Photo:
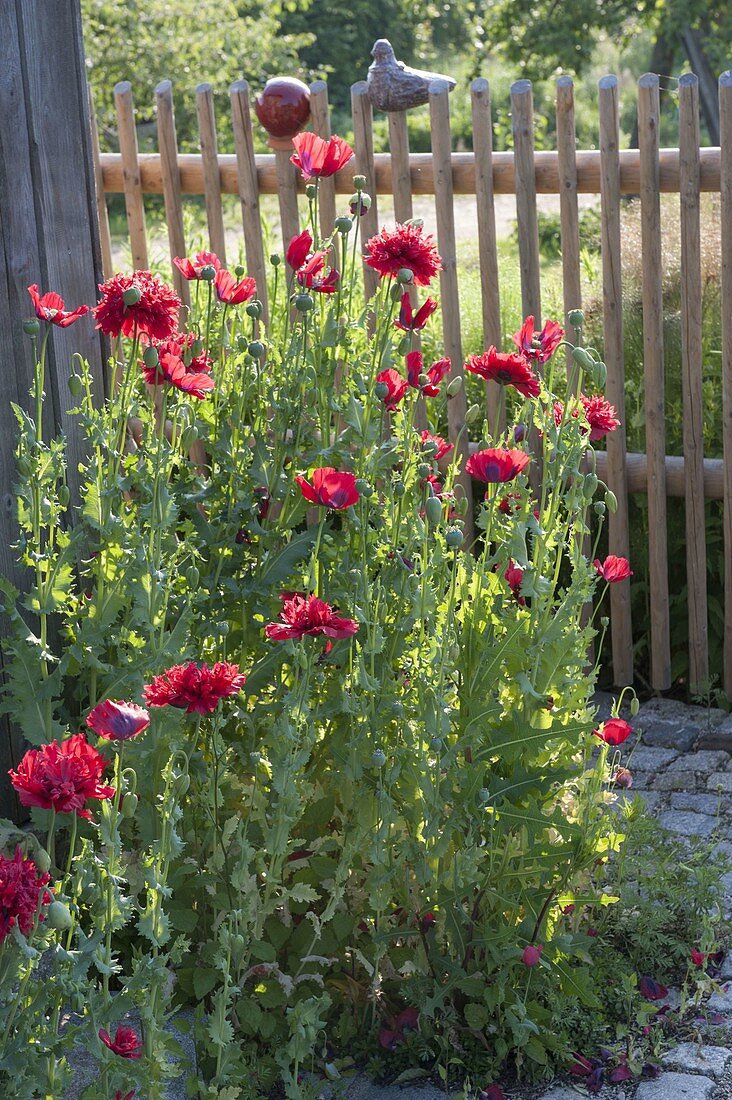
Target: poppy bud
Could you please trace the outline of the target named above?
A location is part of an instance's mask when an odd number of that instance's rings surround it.
[[[463,384],[463,379],[461,375],[457,375],[449,383],[446,390],[448,398],[454,397],[461,391]]]
[[[595,385],[600,389],[604,389],[607,377],[607,369],[604,362],[597,362],[594,367],[593,378]]]
[[[442,504],[439,498],[432,496],[427,499],[425,503],[425,512],[428,520],[431,525],[436,526],[440,521],[442,517]]]
[[[199,438],[199,433],[197,427],[194,425],[188,425],[183,431],[181,435],[181,447],[184,452],[189,451],[192,446]]]
[[[122,801],[121,808],[122,816],[127,819],[133,818],[137,809],[139,800],[137,794],[133,793],[125,795]]]
[[[266,353],[266,349],[264,345],[261,341],[252,341],[247,348],[249,354],[252,358],[259,359],[263,358]]]
[[[60,486],[58,493],[58,498],[60,506],[65,508],[69,504],[70,498],[70,491],[67,485],[64,484]]]
[[[403,704],[397,701],[392,704],[391,708],[391,712],[393,716],[398,718],[402,717],[404,713],[404,709]]]
[[[473,403],[467,411],[465,419],[467,424],[472,424],[480,418],[482,412],[481,407],[478,403]]]
[[[313,297],[306,293],[300,293],[295,298],[295,306],[298,311],[302,313],[306,313],[310,311],[314,308],[315,304]]]
[[[192,587],[190,588],[195,588],[198,586],[200,579],[200,570],[194,565],[190,565],[186,571],[185,576],[186,583]]]
[[[374,490],[368,481],[360,478],[355,481],[355,487],[361,496],[369,497],[373,494]]]
[[[273,267],[278,267],[281,263],[281,257],[277,254],[272,254],[270,257],[270,262]]]
[[[453,643],[450,647],[448,653],[450,659],[455,665],[460,659],[461,653],[461,649],[459,643]]]
[[[78,396],[82,394],[84,389],[83,381],[79,375],[75,374],[71,374],[68,381],[69,392],[74,396]]]
[[[354,217],[363,217],[370,208],[372,201],[371,196],[363,191],[360,195],[356,194],[352,196],[349,205],[349,210]]]
[[[591,355],[582,347],[575,347],[572,351],[572,355],[575,362],[583,369],[591,373],[594,371],[595,362]]]
[[[172,788],[172,791],[175,797],[179,799],[183,798],[188,791],[190,784],[190,776],[186,773],[182,773],[175,778]]]
[[[72,921],[71,913],[66,905],[60,901],[56,900],[49,905],[46,911],[46,922],[49,927],[58,930],[65,930],[71,927]]]
[[[450,527],[445,534],[446,545],[451,549],[458,549],[462,546],[464,539],[463,531],[456,527]]]
[[[524,949],[522,953],[522,960],[527,967],[531,967],[535,966],[540,962],[543,945],[528,944]]]
[[[640,704],[637,696],[634,696],[630,704],[630,710],[631,716],[635,717],[638,713],[640,708]]]
[[[596,475],[591,473],[591,474],[586,475],[583,484],[583,494],[586,499],[591,499],[596,491],[598,483],[598,479]]]
[[[584,323],[584,312],[580,309],[573,309],[568,312],[568,318],[569,324],[576,328],[581,328]]]
[[[605,503],[611,513],[615,514],[617,511],[617,499],[615,495],[611,490],[607,490],[605,494]]]
[[[261,318],[263,309],[261,301],[255,299],[246,306],[246,314],[251,318],[256,320]]]
[[[140,288],[134,285],[125,290],[123,293],[123,302],[125,306],[130,307],[136,305],[140,302],[142,295]]]
[[[181,358],[186,367],[190,367],[193,357],[192,350],[189,346],[183,349],[181,354]]]
[[[25,334],[32,336],[36,336],[40,331],[40,323],[37,318],[33,318],[24,322],[22,327]]]
[[[387,384],[383,382],[377,382],[374,389],[376,397],[380,400],[382,400],[388,396],[389,392],[389,388]]]
[[[51,859],[46,849],[38,848],[34,853],[32,857],[39,871],[43,874],[49,872],[51,865]]]
[[[514,427],[513,436],[515,443],[519,443],[523,441],[525,437],[526,433],[526,427],[524,423],[519,423]]]
[[[148,346],[143,353],[143,361],[146,367],[151,370],[157,368],[159,364],[159,354],[157,349],[152,346]]]
[[[310,200],[316,199],[317,191],[317,186],[311,183],[305,186],[305,191],[306,197]]]
[[[414,280],[414,274],[411,268],[400,268],[397,273],[397,281],[401,284],[411,284]]]
[[[371,761],[373,766],[379,768],[383,767],[386,762],[386,756],[382,749],[378,749],[373,752]]]
[[[358,174],[353,177],[353,182],[354,186],[358,192],[362,192],[365,187],[367,181],[365,175]]]
[[[397,350],[400,355],[407,355],[411,349],[411,340],[409,336],[405,335],[406,336],[402,337],[397,346]]]
[[[335,229],[344,236],[349,234],[353,224],[351,218],[346,215],[340,215],[335,222]]]
[[[400,302],[402,295],[402,291],[401,287],[398,282],[393,284],[390,288],[389,294],[391,301],[396,302]]]

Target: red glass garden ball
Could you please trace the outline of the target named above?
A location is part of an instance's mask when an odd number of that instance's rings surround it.
[[[264,90],[255,98],[255,109],[257,117],[268,134],[277,138],[292,138],[303,129],[310,115],[310,91],[306,84],[295,78],[280,77],[271,79],[266,83]]]

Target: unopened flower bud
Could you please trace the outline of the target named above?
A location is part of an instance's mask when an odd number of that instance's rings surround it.
[[[575,347],[572,352],[573,359],[581,368],[591,373],[595,365],[595,362],[591,355],[582,347]]]
[[[200,570],[194,565],[190,565],[186,571],[185,575],[185,579],[188,585],[193,589],[197,588],[200,580]]]
[[[568,322],[575,328],[581,328],[584,323],[584,312],[580,309],[573,309],[568,312]]]
[[[640,708],[640,704],[638,698],[634,695],[631,701],[630,706],[630,712],[631,716],[635,717],[638,713]]]
[[[82,394],[84,389],[83,381],[79,375],[75,374],[71,374],[68,383],[70,393],[74,396],[78,396]]]
[[[249,354],[252,358],[259,359],[263,358],[266,353],[266,349],[264,345],[261,341],[253,341],[249,343],[247,350]]]
[[[481,414],[481,407],[478,403],[474,403],[466,412],[466,423],[472,424],[480,418]]]
[[[397,346],[397,350],[400,355],[406,356],[411,351],[411,338],[405,334],[399,342]]]
[[[261,301],[255,299],[246,305],[246,314],[251,318],[257,320],[261,318],[263,309]]]
[[[179,799],[183,798],[187,793],[190,786],[190,776],[186,773],[182,773],[175,778],[172,786],[172,790],[175,797]]]
[[[457,375],[449,383],[446,390],[448,398],[453,398],[461,391],[463,384],[463,379],[461,375]]]
[[[448,547],[452,549],[458,549],[463,545],[464,537],[462,530],[455,526],[453,526],[446,531],[445,536],[445,540]]]
[[[515,443],[519,443],[523,441],[525,437],[526,433],[526,427],[524,423],[519,423],[514,427],[513,436]]]
[[[38,848],[32,855],[33,860],[41,873],[44,874],[49,872],[51,867],[51,860],[47,851],[42,848]]]
[[[40,321],[36,318],[31,318],[23,323],[23,332],[30,336],[37,336],[40,331]]]
[[[181,434],[181,438],[180,441],[182,450],[185,452],[189,451],[190,449],[199,438],[199,433],[195,424],[191,424],[186,427]]]
[[[132,307],[140,302],[142,296],[140,288],[133,285],[125,290],[123,293],[123,302],[125,306]]]
[[[63,902],[56,900],[49,905],[45,911],[45,922],[47,926],[56,930],[66,930],[71,927],[72,921],[70,910]]]
[[[295,307],[299,312],[304,313],[311,311],[315,307],[315,302],[312,296],[306,293],[300,293],[295,298]]]
[[[64,508],[68,506],[70,499],[70,491],[67,485],[64,484],[59,487],[58,494],[59,505]]]
[[[583,493],[586,499],[591,499],[597,489],[598,483],[598,478],[593,472],[585,476],[583,483]]]
[[[371,196],[365,192],[352,195],[349,204],[350,213],[355,217],[363,217],[370,208],[372,203]]]
[[[386,756],[382,749],[378,749],[373,752],[371,761],[373,766],[379,768],[383,767],[386,762]]]
[[[438,525],[442,517],[442,503],[439,498],[432,496],[425,501],[425,512],[429,523],[433,526]]]
[[[335,229],[344,236],[349,234],[353,224],[351,218],[346,215],[340,215],[335,222]]]
[[[614,515],[617,511],[617,499],[614,493],[608,489],[605,494],[605,503],[610,512]]]
[[[389,295],[392,302],[400,302],[402,295],[402,289],[399,283],[395,282],[389,289]]]
[[[148,369],[152,370],[158,367],[159,363],[159,354],[157,349],[152,346],[148,346],[143,353],[143,362]]]
[[[597,362],[594,367],[593,376],[593,380],[598,389],[604,389],[607,377],[607,369],[604,362]]]
[[[400,284],[411,284],[414,280],[414,274],[411,268],[403,267],[397,273],[397,279]]]
[[[358,174],[353,177],[353,182],[354,186],[358,192],[362,192],[365,187],[367,181],[365,175]]]
[[[192,342],[191,347],[191,354],[193,358],[196,358],[202,354],[204,350],[204,344],[202,339],[198,338]]]
[[[128,819],[134,817],[137,809],[139,800],[137,794],[133,793],[129,793],[124,795],[121,806],[121,810],[122,816]]]

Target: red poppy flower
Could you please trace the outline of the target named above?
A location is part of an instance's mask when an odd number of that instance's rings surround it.
[[[626,558],[613,555],[608,555],[603,563],[597,559],[592,563],[596,571],[607,583],[617,583],[625,580],[631,577],[633,573]]]
[[[580,398],[590,429],[589,440],[595,442],[619,427],[620,422],[616,415],[615,407],[611,404],[601,395],[589,397],[581,394]]]
[[[132,1100],[135,1094],[135,1089],[133,1089],[123,1097],[121,1090],[117,1090],[115,1100]]]
[[[528,967],[535,967],[540,961],[543,949],[543,945],[528,944],[524,949],[522,953],[522,962]]]
[[[396,276],[400,270],[407,269],[412,272],[414,283],[419,286],[427,286],[441,268],[442,264],[432,237],[424,234],[421,223],[396,224],[394,231],[383,228],[380,234],[369,239],[365,245],[366,256],[365,263],[377,271],[383,277]]]
[[[99,1038],[112,1052],[125,1059],[137,1059],[141,1057],[142,1051],[142,1045],[141,1040],[134,1028],[120,1024],[117,1028],[113,1039],[105,1029],[100,1029],[98,1033]]]
[[[625,721],[618,718],[612,718],[592,732],[607,744],[613,746],[617,746],[625,742],[632,733],[634,729]]]
[[[355,620],[339,616],[329,604],[314,595],[306,596],[299,594],[282,593],[283,608],[280,616],[282,623],[269,623],[265,628],[265,633],[268,638],[279,641],[293,639],[298,640],[308,635],[322,635],[331,639],[341,639],[349,637],[357,633],[359,626]]]
[[[535,331],[534,317],[530,315],[525,320],[520,330],[512,336],[516,345],[525,356],[542,364],[546,363],[552,355],[564,337],[564,331],[558,323],[550,320],[546,321],[541,333]]]
[[[668,994],[668,988],[650,977],[646,976],[640,978],[638,985],[639,991],[644,998],[649,1001],[656,1001],[663,1000]]]
[[[493,1084],[484,1089],[480,1090],[480,1100],[505,1100],[505,1095],[499,1086]]]
[[[207,251],[202,251],[197,253],[193,259],[174,257],[173,262],[184,277],[189,281],[201,279],[203,269],[207,267],[213,268],[216,273],[221,269],[221,261],[215,253]]]
[[[128,740],[142,733],[150,725],[150,717],[147,711],[136,704],[110,700],[105,700],[94,707],[87,717],[87,725],[100,736],[108,740]]]
[[[200,400],[204,399],[215,387],[215,382],[208,372],[189,370],[184,360],[179,356],[171,352],[163,351],[159,356],[158,364],[154,367],[150,368],[143,366],[143,373],[146,383],[156,385],[166,381],[175,388]]]
[[[169,705],[189,713],[206,714],[213,712],[223,698],[236,694],[242,689],[246,679],[235,663],[218,662],[211,666],[192,662],[174,666],[161,675],[155,676],[142,692],[148,705],[157,707]]]
[[[697,949],[691,949],[690,957],[692,964],[699,967],[704,966],[706,959],[705,953]]]
[[[141,343],[154,347],[158,352],[159,357],[166,353],[182,359],[188,373],[210,373],[213,365],[213,360],[202,347],[198,355],[193,355],[194,344],[203,344],[195,333],[176,333],[164,342],[153,342],[143,338]],[[165,380],[162,376],[157,366],[148,368],[142,359],[140,365],[145,380],[148,385],[156,385]]]
[[[32,300],[36,316],[41,320],[64,328],[69,326],[89,312],[89,305],[83,305],[72,311],[65,311],[65,301],[55,292],[48,292],[41,297],[39,293],[38,284],[33,284],[27,288]]]
[[[611,1070],[608,1079],[610,1083],[620,1083],[634,1079],[633,1078],[633,1074],[630,1068],[627,1064],[620,1064]]]
[[[440,391],[439,383],[451,369],[451,360],[446,357],[435,361],[428,371],[424,371],[422,352],[412,351],[406,355],[407,377],[409,385],[420,390],[423,395],[431,397],[437,396]],[[420,375],[426,375],[428,381],[423,384],[419,381]]]
[[[454,444],[450,443],[440,436],[431,434],[428,430],[424,430],[421,434],[420,439],[423,446],[426,444],[433,444],[436,448],[435,452],[431,457],[437,462],[448,455],[454,448]]]
[[[336,291],[340,276],[337,270],[331,268],[326,276],[322,274],[325,268],[325,261],[328,254],[324,251],[320,251],[313,254],[307,261],[296,273],[296,279],[300,286],[319,293],[332,293]]]
[[[91,813],[83,807],[89,798],[104,800],[113,796],[115,789],[100,782],[107,762],[87,741],[84,734],[79,733],[60,743],[51,742],[41,747],[28,750],[20,762],[16,771],[9,772],[12,784],[23,806],[53,809],[59,813],[76,813],[79,817],[91,818]]]
[[[431,316],[438,308],[438,303],[429,296],[415,314],[413,311],[409,291],[402,294],[399,317],[393,322],[396,327],[407,332],[414,332],[424,329]]]
[[[102,298],[92,311],[97,321],[97,327],[107,335],[132,337],[134,333],[145,334],[155,340],[164,341],[177,330],[180,305],[180,299],[173,289],[157,275],[153,275],[148,271],[136,271],[130,276],[117,274],[99,286]]]
[[[514,449],[489,448],[482,451],[477,452],[469,457],[465,466],[466,472],[472,477],[479,481],[487,483],[503,483],[512,480],[526,468],[530,461],[530,455],[523,451]]]
[[[356,479],[354,475],[348,472],[338,471],[331,467],[324,467],[313,471],[311,483],[301,475],[296,475],[296,481],[300,488],[303,496],[308,501],[317,505],[337,510],[343,510],[357,503],[360,498],[360,494],[356,488]]]
[[[409,383],[393,368],[388,368],[377,375],[376,380],[377,394],[383,402],[387,411],[393,411],[404,398],[409,388]]]
[[[437,922],[433,912],[426,912],[419,920],[420,929],[422,933],[426,934],[434,928]]]
[[[613,775],[613,781],[614,785],[623,789],[631,789],[633,785],[633,779],[632,774],[628,768],[622,767],[617,767]]]
[[[312,247],[313,239],[307,227],[302,233],[291,238],[286,253],[286,261],[289,267],[295,270],[299,269],[306,261]]]
[[[484,354],[471,356],[464,368],[486,380],[512,386],[525,397],[536,397],[540,392],[540,383],[531,366],[523,355],[514,352],[501,353],[492,345]]]
[[[504,577],[514,597],[521,606],[525,606],[525,600],[521,594],[521,588],[524,572],[522,568],[514,563],[513,560],[509,560],[509,564],[504,573]]]
[[[22,934],[27,936],[32,930],[39,905],[47,905],[53,900],[49,891],[43,889],[50,880],[50,874],[40,872],[33,860],[26,858],[20,847],[16,846],[14,855],[11,859],[0,852],[0,945],[16,925]]]
[[[510,516],[516,513],[520,507],[522,498],[520,493],[510,493],[501,499],[498,506],[498,511],[504,515]]]
[[[245,277],[237,282],[233,275],[228,271],[222,269],[217,272],[214,282],[214,287],[218,300],[227,305],[239,305],[251,299],[256,292],[256,280],[250,277]]]
[[[301,172],[303,178],[306,182],[314,178],[324,178],[332,176],[347,164],[354,157],[354,152],[347,142],[340,137],[334,136],[329,139],[324,139],[311,132],[297,134],[291,141],[296,151],[290,158],[292,162]]]

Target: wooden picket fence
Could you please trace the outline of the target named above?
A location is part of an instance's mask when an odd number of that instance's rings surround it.
[[[628,493],[648,494],[651,682],[657,691],[671,686],[671,647],[668,585],[667,496],[681,496],[685,499],[690,675],[691,687],[708,682],[708,620],[704,500],[724,500],[725,614],[723,688],[732,698],[732,70],[720,76],[721,148],[700,148],[698,81],[692,74],[679,78],[679,148],[659,149],[659,78],[647,73],[638,83],[638,150],[619,149],[619,95],[617,78],[608,75],[599,81],[599,149],[576,150],[573,82],[565,75],[556,84],[556,151],[535,151],[532,85],[521,79],[511,86],[513,152],[493,152],[490,90],[485,78],[471,83],[473,153],[452,153],[448,87],[438,80],[430,87],[431,154],[410,154],[405,112],[389,114],[390,153],[374,154],[372,110],[364,81],[351,87],[357,171],[366,176],[373,201],[361,224],[363,241],[379,231],[378,195],[393,195],[396,221],[412,218],[414,195],[434,195],[439,253],[444,347],[459,374],[462,361],[453,201],[454,194],[476,195],[484,345],[502,345],[494,194],[515,193],[523,314],[542,317],[537,193],[559,195],[565,312],[581,305],[578,193],[601,196],[604,352],[607,369],[606,395],[625,422],[621,261],[621,195],[639,195],[641,204],[646,454],[627,454],[624,427],[611,434],[597,460],[598,472],[617,497],[617,511],[609,516],[609,551],[627,557],[629,550]],[[255,155],[249,87],[244,80],[232,85],[230,97],[235,153],[219,154],[212,87],[204,83],[197,88],[200,154],[178,154],[171,84],[166,80],[156,88],[159,153],[139,155],[131,85],[124,81],[115,87],[120,153],[100,153],[96,132],[93,137],[104,271],[112,273],[112,253],[105,194],[124,193],[133,265],[149,266],[144,195],[163,194],[171,256],[186,254],[183,215],[184,195],[204,195],[211,248],[224,258],[226,251],[221,194],[239,195],[248,270],[264,298],[266,275],[259,195],[277,194],[284,243],[300,230],[298,195],[304,189],[286,151]],[[702,441],[702,310],[700,192],[720,194],[721,216],[723,359],[721,386],[724,459],[704,459]],[[665,455],[661,192],[678,193],[681,240],[684,457]],[[633,642],[629,583],[610,586],[613,681],[621,686],[633,681]],[[323,233],[332,231],[339,195],[351,195],[354,169],[351,164],[333,179],[322,181],[320,207]],[[320,80],[311,86],[311,125],[323,137],[331,136],[327,86]],[[449,404],[449,432],[454,441],[464,425],[465,391]],[[498,391],[493,383],[487,390],[489,414],[495,415]],[[364,267],[366,290],[373,293],[377,273]],[[177,290],[186,301],[189,287],[174,269]]]

